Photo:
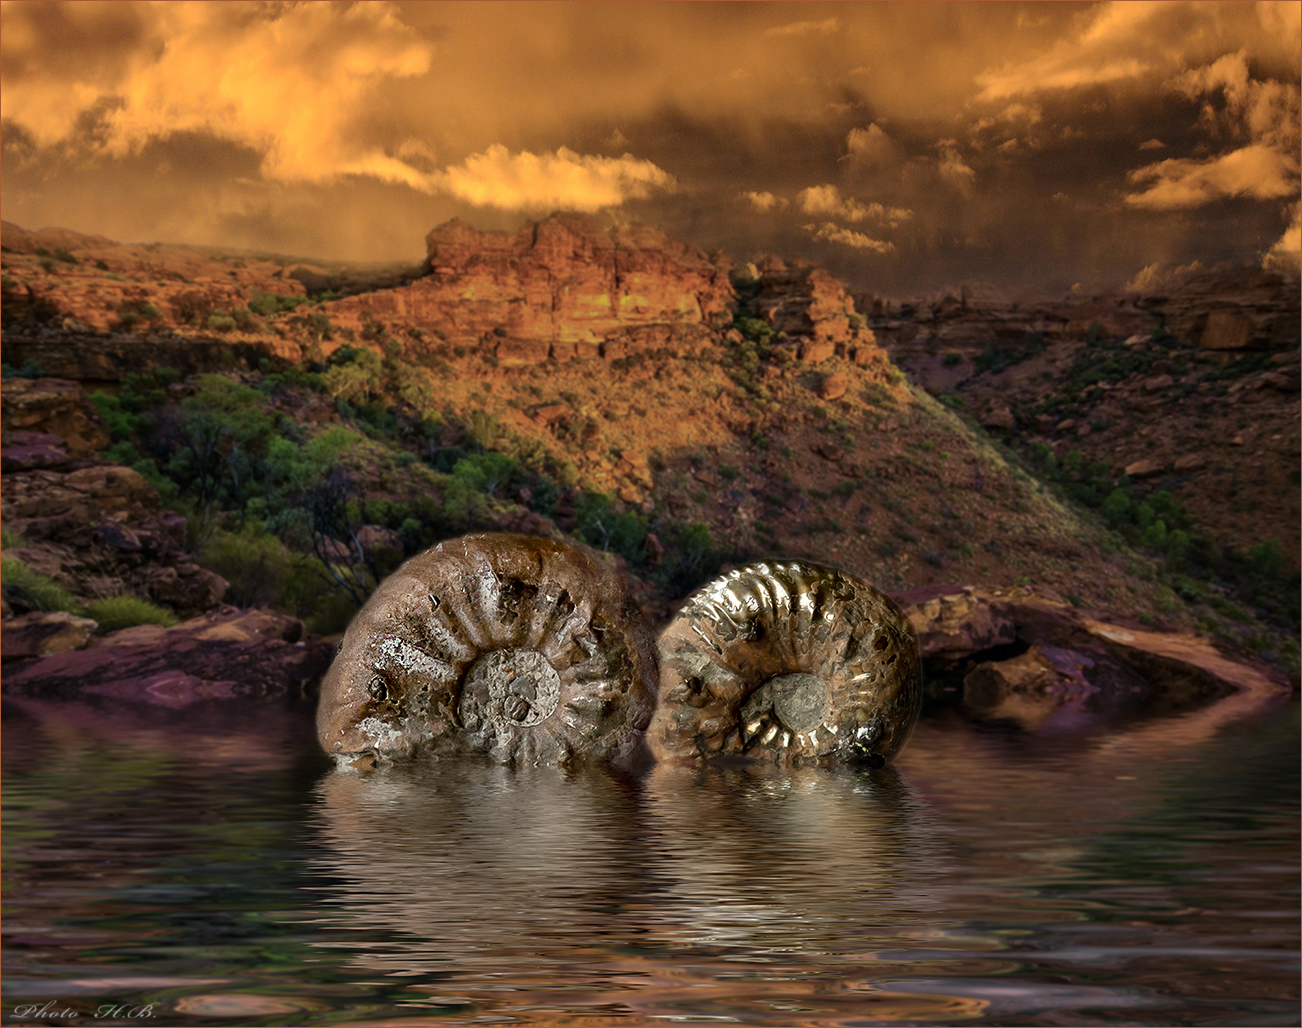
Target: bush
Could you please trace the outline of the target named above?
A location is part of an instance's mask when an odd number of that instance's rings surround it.
[[[171,611],[133,596],[124,594],[95,601],[88,607],[87,615],[98,623],[98,633],[102,634],[141,625],[158,625],[169,628],[177,623],[177,618]]]
[[[303,304],[312,302],[307,296],[283,295],[262,291],[255,289],[248,305],[249,309],[255,313],[266,317],[270,317],[293,309]]]
[[[488,495],[492,495],[509,481],[517,466],[515,461],[501,453],[486,453],[475,455],[470,455],[458,461],[452,470],[453,477],[475,491]]]
[[[951,351],[944,354],[942,361],[944,367],[953,367],[961,363],[962,357],[959,353]]]
[[[647,532],[646,520],[634,512],[618,513],[611,498],[601,493],[586,491],[576,501],[575,535],[583,541],[604,550],[618,553],[631,563],[641,563],[644,558],[643,546]]]
[[[252,311],[242,308],[232,310],[232,318],[240,331],[251,333],[259,332],[265,330],[265,324]]]
[[[223,332],[228,332],[236,329],[236,323],[235,319],[223,313],[214,313],[207,318],[206,326],[209,330]]]
[[[692,523],[666,534],[666,556],[655,576],[676,596],[684,596],[716,574],[719,567],[729,555],[716,547],[708,526],[701,523]]]
[[[1280,544],[1276,539],[1253,546],[1249,553],[1249,565],[1253,574],[1260,579],[1269,580],[1279,577],[1284,566],[1283,554]]]
[[[76,613],[79,609],[75,600],[68,591],[48,577],[35,571],[17,559],[1,559],[0,564],[0,587],[6,599],[40,611],[61,611]]]
[[[203,549],[201,557],[204,566],[225,578],[229,584],[228,602],[245,608],[259,605],[280,606],[285,579],[290,570],[291,556],[279,539],[266,533],[262,523],[250,521],[239,534],[217,531]]]

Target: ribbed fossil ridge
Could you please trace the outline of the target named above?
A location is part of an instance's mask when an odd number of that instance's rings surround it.
[[[629,755],[639,744],[655,703],[656,655],[652,635],[617,576],[574,549],[541,538],[490,533],[448,541],[411,559],[384,581],[352,621],[322,687],[317,723],[322,746],[337,758],[368,754],[384,759],[421,750],[437,754],[484,753],[499,762],[564,764],[583,759],[610,760]]]
[[[660,638],[660,699],[647,738],[657,759],[741,758],[785,762],[800,758],[856,759],[878,764],[891,758],[906,741],[916,720],[922,694],[917,638],[907,617],[893,601],[866,583],[835,568],[798,561],[764,561],[727,573],[693,594]]]

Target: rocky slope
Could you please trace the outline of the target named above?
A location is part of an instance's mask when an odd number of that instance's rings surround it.
[[[286,258],[119,244],[56,230],[37,233],[3,226],[4,472],[5,555],[39,571],[83,602],[124,591],[188,617],[222,617],[223,603],[271,603],[328,634],[348,609],[321,606],[294,576],[315,559],[344,565],[364,551],[378,573],[440,536],[483,527],[526,531],[590,545],[624,570],[652,619],[660,623],[688,589],[724,564],[779,554],[831,561],[892,591],[1033,588],[1042,601],[1111,622],[1217,634],[1288,663],[1295,642],[1248,614],[1240,622],[1227,583],[1173,591],[1168,554],[1137,547],[1014,455],[1026,423],[1052,442],[1108,438],[1106,428],[1074,435],[1060,416],[1046,433],[1015,384],[976,367],[993,342],[1011,341],[1010,371],[1026,365],[1032,382],[1068,381],[1096,322],[1152,341],[1153,311],[1141,301],[1068,303],[1056,315],[982,307],[973,296],[910,311],[854,301],[841,283],[812,265],[767,258],[742,270],[639,225],[606,230],[593,218],[561,214],[513,233],[481,233],[454,221],[428,234],[428,263],[416,271],[331,269]],[[6,586],[6,616],[25,616],[16,655],[87,645],[78,625],[42,617]],[[205,458],[219,486],[199,505],[196,433],[206,417],[238,426],[244,437],[219,437]],[[333,488],[349,524],[305,535],[289,530],[292,510],[325,500]],[[315,664],[276,622],[264,648],[295,683]],[[314,481],[271,443],[278,435],[306,454],[319,439],[343,440]],[[910,383],[879,342],[934,391],[933,369],[967,390],[943,404]],[[191,621],[166,631],[169,652],[189,652],[207,624]],[[1247,345],[1274,345],[1276,324],[1257,311]],[[35,689],[47,678],[26,655],[14,669]],[[1117,448],[1153,421],[1140,404]],[[215,659],[181,672],[211,685]],[[1041,351],[1019,318],[1052,336]],[[1200,330],[1217,338],[1222,320],[1207,317]]]
[[[1289,571],[1299,567],[1299,395],[1302,385],[1299,363],[1299,285],[1297,280],[1254,269],[1221,268],[1190,272],[1149,291],[1110,296],[1015,302],[988,288],[970,286],[903,305],[864,296],[861,300],[875,314],[870,323],[894,360],[931,393],[946,398],[1026,454],[1050,446],[1057,462],[1078,449],[1085,464],[1106,463],[1117,481],[1124,474],[1145,493],[1169,490],[1187,511],[1193,523],[1221,545],[1247,554],[1257,547],[1277,542]]]

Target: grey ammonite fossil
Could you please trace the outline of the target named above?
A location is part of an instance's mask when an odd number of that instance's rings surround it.
[[[657,659],[653,635],[617,575],[574,548],[537,537],[488,532],[447,541],[407,561],[377,589],[350,624],[322,686],[317,718],[318,736],[327,753],[349,759],[366,754],[382,760],[421,751],[440,755],[482,753],[501,763],[564,764],[579,760],[620,760],[638,750],[655,701]]]
[[[921,699],[920,661],[915,631],[900,607],[871,585],[835,568],[802,561],[763,561],[729,572],[695,592],[660,636],[660,685],[658,706],[646,737],[652,752],[660,761],[738,758],[790,763],[807,758],[857,760],[878,765],[890,759],[905,743],[917,718]]]

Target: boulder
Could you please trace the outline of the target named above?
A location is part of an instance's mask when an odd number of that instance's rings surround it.
[[[9,619],[0,624],[0,660],[7,661],[45,656],[80,649],[88,643],[98,626],[95,621],[64,612],[36,612]]]
[[[1057,647],[1033,645],[1026,652],[1007,660],[982,662],[967,673],[963,680],[964,705],[985,717],[1013,720],[1030,729],[1038,727],[1062,705],[1085,698],[1099,691],[1083,674],[1084,669],[1094,667],[1096,662],[1093,656]]]
[[[808,340],[801,343],[798,350],[798,360],[807,363],[815,364],[824,362],[834,356],[835,350],[835,345],[829,341],[821,340]]]
[[[980,663],[968,673],[977,703],[996,707],[1011,695],[1055,695],[1054,706],[1111,689],[1131,692],[1138,683],[1146,692],[1166,694],[1175,702],[1187,702],[1245,693],[1255,696],[1287,696],[1292,688],[1282,676],[1257,661],[1222,654],[1211,640],[1190,634],[1151,631],[1096,620],[1051,595],[1021,587],[1004,591],[955,586],[934,586],[895,595],[918,632],[922,657],[942,666],[952,666],[998,646],[1021,643],[1029,648],[1015,658]]]
[[[182,617],[196,615],[220,605],[229,588],[229,583],[216,573],[192,564],[182,564],[172,567],[163,567],[151,570],[147,579],[149,591],[155,600],[174,607]]]
[[[842,373],[833,373],[824,378],[819,386],[819,396],[826,400],[833,400],[844,396],[849,386],[849,381],[846,375]]]
[[[995,647],[1013,643],[1016,639],[1015,624],[1007,606],[969,587],[953,587],[937,586],[896,594],[892,597],[904,607],[918,635],[921,656],[945,662],[954,662]]]
[[[1131,479],[1154,477],[1166,472],[1166,464],[1160,461],[1149,459],[1142,459],[1129,464],[1124,467],[1124,474]]]
[[[1007,430],[1013,428],[1016,422],[1013,414],[1008,407],[1000,407],[991,410],[980,419],[982,427],[994,430]]]

